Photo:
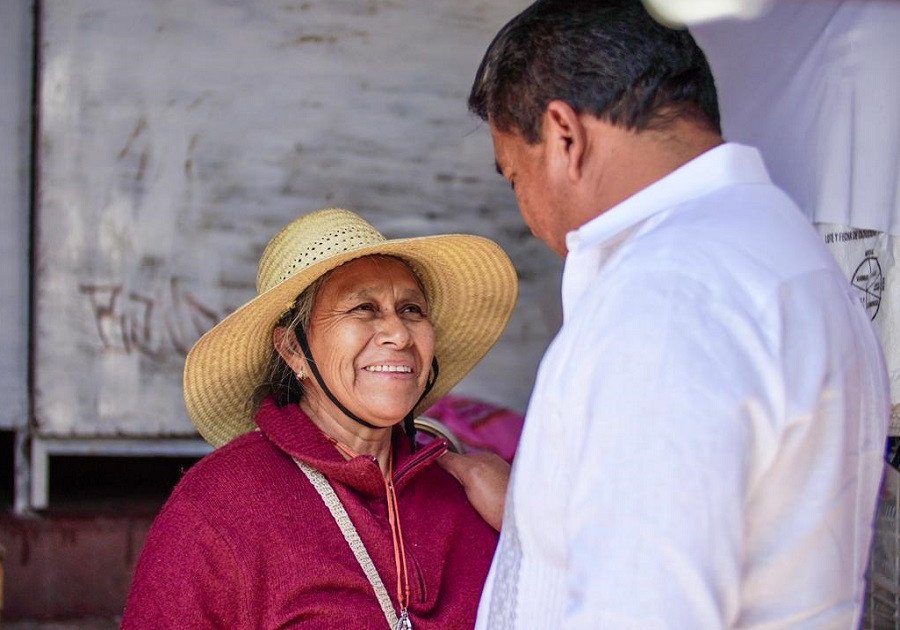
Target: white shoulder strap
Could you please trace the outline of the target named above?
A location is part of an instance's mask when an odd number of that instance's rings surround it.
[[[355,557],[371,584],[390,628],[398,627],[398,619],[387,591],[368,553],[353,524],[331,485],[322,473],[295,459],[293,460],[305,474],[319,494],[340,528]]]

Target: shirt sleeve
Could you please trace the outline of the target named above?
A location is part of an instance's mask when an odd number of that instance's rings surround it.
[[[166,506],[151,527],[136,567],[122,622],[122,628],[244,628],[243,572],[232,550],[192,503],[173,499]]]
[[[578,366],[565,375],[577,403],[571,412],[585,416],[566,516],[568,596],[564,628],[724,628],[736,621],[741,573],[744,507],[751,478],[753,441],[762,439],[772,416],[770,354],[753,318],[707,294],[701,283],[689,279],[648,277],[606,294],[592,311],[596,316],[583,318],[578,353],[563,363]],[[591,347],[590,360],[582,354]]]

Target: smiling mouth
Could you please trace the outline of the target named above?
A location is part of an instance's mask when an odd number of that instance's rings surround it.
[[[373,372],[407,373],[411,373],[413,372],[412,368],[408,366],[388,365],[374,365],[362,368],[366,371]]]

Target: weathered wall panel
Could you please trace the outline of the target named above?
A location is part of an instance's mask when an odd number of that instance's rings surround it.
[[[28,285],[30,170],[33,5],[29,0],[13,0],[0,3],[0,325],[0,406],[0,428],[19,428],[27,425],[28,313]]]
[[[523,410],[539,357],[558,323],[558,261],[527,233],[510,192],[494,172],[488,132],[466,112],[465,97],[480,56],[496,29],[525,3],[424,0],[313,1],[121,0],[47,0],[43,7],[40,111],[36,371],[36,418],[44,435],[176,435],[191,432],[181,403],[180,376],[185,350],[219,317],[252,296],[256,261],[266,242],[281,225],[299,213],[334,204],[358,210],[389,236],[461,231],[491,235],[510,252],[523,278],[522,298],[511,327],[495,351],[457,391]]]

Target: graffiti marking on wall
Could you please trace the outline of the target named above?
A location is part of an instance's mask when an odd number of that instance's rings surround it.
[[[84,283],[79,285],[78,290],[89,302],[99,340],[105,350],[120,351],[128,354],[139,353],[151,358],[161,360],[168,354],[186,355],[194,341],[222,318],[220,312],[204,303],[194,295],[180,286],[176,278],[171,278],[167,288],[155,291],[149,294],[128,290],[122,283]]]

